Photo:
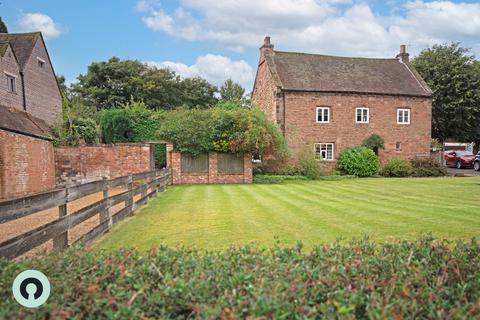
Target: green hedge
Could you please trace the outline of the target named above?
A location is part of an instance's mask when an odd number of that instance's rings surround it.
[[[301,175],[257,175],[259,174],[253,176],[253,183],[258,184],[278,184],[282,183],[286,181],[301,181],[310,180],[306,177]]]
[[[87,319],[192,318],[277,318],[417,319],[474,319],[480,317],[480,247],[477,241],[450,243],[425,237],[414,242],[398,242],[379,245],[367,240],[358,240],[344,245],[337,243],[319,246],[308,252],[302,251],[301,244],[291,248],[275,247],[266,251],[250,246],[216,252],[205,252],[187,248],[171,249],[163,247],[144,253],[135,251],[93,252],[71,249],[64,255],[49,254],[38,258],[21,261],[0,260],[0,319],[37,319],[78,318]],[[52,284],[52,292],[46,304],[38,309],[25,309],[16,304],[11,293],[11,284],[18,273],[29,268],[37,269],[46,274]]]

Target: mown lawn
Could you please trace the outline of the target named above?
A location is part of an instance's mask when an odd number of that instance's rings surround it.
[[[269,246],[277,241],[289,245],[301,239],[307,248],[317,244],[334,241],[339,238],[349,238],[367,235],[377,241],[396,239],[414,239],[423,233],[431,233],[438,238],[469,238],[480,235],[480,212],[479,208],[480,178],[457,178],[387,179],[379,178],[336,181],[298,182],[279,185],[207,185],[171,187],[139,211],[136,216],[125,220],[114,227],[109,233],[93,245],[97,248],[137,247],[144,250],[154,245],[194,245],[200,248],[217,249],[253,242]]]

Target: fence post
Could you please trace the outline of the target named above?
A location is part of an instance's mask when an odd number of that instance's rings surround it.
[[[132,214],[135,209],[134,206],[134,202],[133,185],[133,176],[134,175],[130,174],[127,186],[128,186],[128,190],[129,196],[127,202],[127,206],[131,206],[131,208]]]
[[[65,232],[61,234],[54,238],[53,239],[53,247],[54,251],[58,251],[59,252],[63,251],[68,245],[68,230],[65,231]],[[67,204],[62,205],[58,207],[59,214],[59,218],[65,217],[67,214]]]
[[[148,186],[150,175],[147,175],[144,180],[144,185],[145,187],[146,185],[146,189],[144,186],[144,188],[141,193],[141,198],[145,197],[148,193]]]
[[[110,228],[112,224],[112,221],[109,216],[109,204],[108,200],[109,196],[108,187],[108,181],[107,177],[103,177],[104,184],[103,185],[103,200],[105,204],[105,208],[100,213],[100,223],[102,223],[107,220],[109,220],[108,224],[108,228]]]

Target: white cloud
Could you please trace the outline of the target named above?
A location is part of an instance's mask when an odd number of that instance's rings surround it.
[[[19,26],[22,32],[29,32],[40,31],[46,39],[59,37],[62,33],[62,31],[58,24],[55,23],[51,17],[45,14],[41,13],[25,13],[20,17],[19,22]]]
[[[192,41],[212,41],[233,50],[241,51],[247,48],[259,47],[265,35],[271,35],[274,44],[283,49],[336,54],[370,56],[391,56],[397,52],[399,43],[411,44],[411,51],[416,52],[427,46],[440,42],[461,41],[468,46],[477,46],[480,35],[480,3],[457,3],[449,1],[410,1],[403,4],[401,10],[395,10],[390,16],[382,16],[374,12],[371,6],[363,2],[359,4],[348,0],[241,0],[181,0],[179,8],[170,13],[158,7],[150,7],[143,18],[145,25],[153,30],[166,33],[176,37]]]
[[[199,56],[196,60],[195,64],[191,65],[187,65],[182,63],[169,61],[159,62],[148,61],[146,64],[160,68],[168,68],[176,72],[183,77],[190,77],[199,76],[218,86],[222,84],[225,80],[230,79],[248,88],[253,80],[254,75],[252,67],[244,60],[233,61],[227,57],[219,55],[208,54],[203,56]]]

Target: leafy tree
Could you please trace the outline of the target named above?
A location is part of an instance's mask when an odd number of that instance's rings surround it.
[[[186,78],[182,80],[181,86],[183,94],[182,95],[183,105],[191,108],[194,107],[214,107],[217,102],[215,95],[217,88],[206,81],[206,80],[199,77],[192,78]]]
[[[62,94],[63,95],[70,99],[70,90],[67,86],[66,84],[66,80],[65,76],[61,75],[56,75],[57,82],[59,87]]]
[[[450,138],[460,141],[480,141],[480,80],[479,63],[468,49],[461,47],[458,43],[447,45],[437,45],[423,51],[412,62],[433,91],[432,112],[432,136],[442,141]]]
[[[164,68],[151,67],[136,60],[124,60],[114,57],[106,61],[92,63],[88,68],[87,73],[78,77],[79,82],[73,85],[72,94],[82,100],[82,104],[96,106],[98,110],[113,108],[117,108],[128,103],[132,98],[136,101],[143,101],[148,108],[157,110],[174,108],[183,105],[190,108],[197,107],[204,108],[214,106],[217,101],[215,96],[217,88],[201,78],[189,78],[181,79],[174,71]]]
[[[0,18],[0,33],[8,33],[8,29],[6,25],[3,21],[1,17]]]
[[[240,85],[234,82],[230,79],[229,79],[224,82],[224,84],[220,87],[219,92],[221,101],[228,101],[239,102],[243,100],[244,99],[245,89]]]
[[[80,96],[86,104],[95,105],[99,110],[102,109],[114,108],[126,103],[133,97],[137,100],[143,100],[140,90],[144,81],[143,76],[147,72],[147,67],[143,64],[136,60],[121,60],[117,57],[113,57],[105,62],[92,63],[88,68],[87,74],[78,76],[79,82],[73,85],[74,92]]]

